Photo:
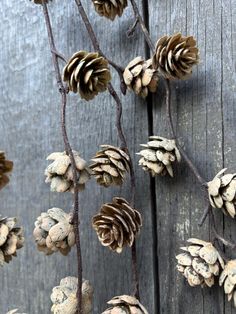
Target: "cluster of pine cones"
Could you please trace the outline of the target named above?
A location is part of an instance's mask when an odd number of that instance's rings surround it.
[[[222,286],[224,283],[224,291],[227,296],[228,301],[233,300],[234,301],[234,305],[236,308],[236,282],[235,278],[236,274],[236,260],[230,260],[225,264],[223,259],[218,251],[211,242],[207,242],[196,238],[192,238],[188,240],[187,239],[188,245],[180,248],[183,252],[176,256],[177,262],[178,262],[177,267],[178,271],[186,278],[190,286],[194,287],[199,286],[205,287],[204,286],[211,287],[215,284],[215,280],[218,276],[219,280],[219,286]]]

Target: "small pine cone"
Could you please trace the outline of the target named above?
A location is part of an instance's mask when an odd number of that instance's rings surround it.
[[[208,193],[210,202],[212,206],[212,207],[222,209],[222,210],[226,215],[228,214],[233,218],[235,217],[236,213],[236,173],[232,174],[224,174],[224,172],[228,169],[223,169],[216,175],[212,181],[208,182]]]
[[[88,101],[92,99],[100,92],[104,92],[107,88],[108,84],[111,79],[111,75],[108,66],[108,61],[97,53],[95,52],[91,53],[84,51],[79,51],[72,56],[65,67],[63,71],[63,80],[68,83],[70,91],[76,93],[78,92],[82,98]]]
[[[6,160],[5,155],[6,154],[2,151],[0,151],[0,190],[9,182],[9,178],[6,174],[12,171],[13,167],[13,162],[8,160]]]
[[[180,153],[176,145],[175,140],[170,140],[162,137],[156,136],[150,136],[151,141],[146,144],[141,144],[142,147],[146,147],[137,154],[143,156],[139,161],[139,165],[141,165],[144,171],[150,172],[153,177],[156,175],[165,175],[168,173],[173,178],[173,174],[172,163],[176,161],[180,162],[181,158]]]
[[[50,183],[51,191],[56,192],[65,192],[69,191],[73,193],[74,191],[73,176],[73,172],[71,164],[70,157],[64,152],[57,152],[50,154],[46,159],[54,161],[46,168],[45,172],[46,178],[45,182]],[[85,186],[85,183],[89,180],[90,176],[90,170],[86,166],[86,161],[80,157],[78,152],[74,151],[73,152],[77,169],[78,180],[79,190],[80,191],[84,190]]]
[[[98,151],[95,157],[91,160],[94,162],[90,167],[94,176],[97,180],[97,183],[103,186],[108,187],[112,185],[122,185],[126,173],[130,171],[130,159],[128,155],[121,149],[113,146],[107,145],[101,145],[102,150]]]
[[[224,291],[227,296],[229,302],[230,301],[231,301],[233,297],[234,305],[236,308],[236,260],[229,260],[225,266],[225,267],[220,276],[219,281],[219,285],[222,286],[224,282]]]
[[[153,67],[159,71],[160,75],[167,79],[183,79],[188,77],[192,72],[192,67],[199,63],[199,51],[196,45],[196,40],[192,36],[184,37],[180,32],[171,36],[165,36],[159,39],[156,45],[155,52],[153,59]]]
[[[124,9],[128,6],[127,0],[92,0],[96,11],[100,16],[103,16],[113,21],[116,17],[116,16],[120,16],[119,17],[123,14]]]
[[[224,266],[224,262],[222,258],[216,248],[210,242],[206,242],[202,240],[192,238],[186,241],[191,244],[186,247],[180,247],[185,252],[176,256],[178,263],[177,268],[180,273],[182,273],[187,280],[190,286],[194,287],[199,285],[206,286],[210,287],[214,285],[215,276],[219,276],[220,266],[223,270]]]
[[[123,314],[127,313],[132,314],[148,314],[148,312],[142,304],[135,297],[126,295],[121,295],[123,296],[117,296],[108,302],[107,302],[111,307],[106,310],[101,314]]]
[[[51,300],[53,304],[51,310],[52,313],[59,314],[73,314],[77,313],[77,307],[78,303],[76,294],[78,285],[78,279],[75,277],[66,277],[60,281],[60,286],[54,287],[51,296]],[[91,285],[88,280],[83,280],[82,289],[82,314],[92,314],[92,307],[93,289]]]
[[[132,246],[136,236],[139,234],[142,225],[142,221],[141,214],[128,203],[125,199],[117,197],[113,197],[112,203],[103,204],[101,208],[99,213],[93,217],[92,221],[93,227],[97,233],[99,240],[103,246],[108,246],[112,251],[116,251],[117,253],[121,253],[124,247],[128,245],[130,247]]]
[[[37,219],[35,223],[35,228],[33,232],[34,237],[37,244],[38,250],[43,252],[47,255],[50,255],[58,251],[64,255],[67,255],[70,251],[71,247],[75,245],[75,237],[74,228],[71,222],[71,215],[66,213],[62,209],[58,208],[52,208],[47,211],[47,213],[43,212]]]
[[[17,256],[17,255],[16,251],[21,248],[23,247],[24,242],[23,229],[18,227],[15,227],[17,221],[16,218],[2,218],[0,215],[0,266],[4,266],[4,262],[9,263],[12,259],[13,256]]]
[[[152,93],[156,92],[158,84],[159,79],[157,75],[157,71],[152,68],[152,60],[150,59],[146,61],[141,57],[137,57],[129,63],[125,69],[123,75],[124,81],[127,86],[130,90],[132,90],[138,95],[144,98],[146,98],[147,97],[149,92],[153,92]]]

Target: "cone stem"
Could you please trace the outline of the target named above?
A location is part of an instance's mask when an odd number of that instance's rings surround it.
[[[73,222],[76,238],[77,257],[78,263],[78,287],[77,292],[78,306],[77,313],[82,314],[82,259],[80,242],[79,225],[79,202],[78,185],[78,181],[77,170],[74,156],[68,137],[66,127],[66,116],[67,94],[67,88],[64,86],[60,72],[58,58],[64,58],[59,56],[56,49],[49,15],[47,5],[43,0],[43,11],[45,19],[47,29],[49,44],[51,49],[52,57],[57,83],[61,97],[61,123],[62,133],[65,149],[70,158],[72,169],[73,174],[74,190],[74,203]]]

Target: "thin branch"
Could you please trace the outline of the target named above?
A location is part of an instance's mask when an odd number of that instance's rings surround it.
[[[77,255],[78,263],[78,287],[77,291],[78,305],[78,314],[82,314],[82,259],[80,243],[79,224],[79,202],[78,185],[78,181],[77,170],[74,155],[67,135],[66,124],[66,116],[67,94],[67,89],[64,85],[62,81],[58,60],[59,56],[56,52],[55,44],[49,15],[47,5],[43,0],[43,11],[45,19],[47,30],[49,43],[51,50],[53,63],[58,86],[61,97],[61,105],[62,103],[61,112],[61,124],[63,139],[65,147],[66,153],[69,155],[71,163],[73,175],[74,191],[74,205],[73,222],[76,238]]]
[[[108,91],[115,101],[116,105],[116,126],[118,134],[121,144],[121,148],[124,149],[130,158],[130,164],[131,170],[130,168],[131,196],[131,203],[134,207],[135,193],[135,178],[133,165],[131,157],[124,134],[121,121],[122,115],[122,103],[117,93],[110,82],[108,85]],[[107,59],[104,54],[101,50],[95,33],[87,15],[82,4],[80,0],[75,0],[80,14],[92,42],[94,49],[100,53],[103,57]],[[138,299],[139,295],[139,282],[137,264],[137,259],[136,246],[134,241],[132,248],[132,263],[133,285],[134,294]],[[123,74],[122,77],[123,79]]]
[[[137,5],[135,0],[130,0],[130,2],[132,6],[134,12],[135,18],[136,19],[137,19],[140,25],[142,31],[144,35],[146,41],[149,47],[153,54],[155,53],[155,47],[151,39],[149,32],[141,15],[139,11],[139,9]]]
[[[133,36],[134,31],[135,31],[137,26],[139,22],[139,19],[136,17],[134,22],[127,31],[127,33],[126,33],[128,38],[132,36]]]
[[[226,239],[218,233],[216,226],[214,214],[211,206],[209,204],[209,212],[211,224],[210,224],[212,228],[213,233],[216,239],[220,241],[224,245],[231,248],[231,249],[235,249],[236,247],[236,243],[230,241]]]
[[[108,62],[117,72],[119,76],[121,85],[120,87],[123,94],[127,94],[126,93],[127,88],[123,77],[124,68],[118,65],[114,62],[107,58],[101,49],[95,33],[87,15],[82,4],[80,0],[75,0],[76,3],[80,14],[88,33],[92,42],[95,51],[99,52],[100,55],[105,58]]]
[[[176,144],[183,158],[187,164],[189,168],[192,172],[198,181],[202,186],[206,186],[206,182],[202,176],[200,174],[198,170],[194,164],[184,151],[179,143],[174,129],[171,111],[171,94],[170,81],[168,80],[165,81],[166,85],[166,114],[168,122],[170,127],[171,135],[176,142]]]

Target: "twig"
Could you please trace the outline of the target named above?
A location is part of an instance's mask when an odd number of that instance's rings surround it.
[[[76,3],[80,14],[86,28],[91,40],[95,50],[103,57],[107,60],[110,65],[116,70],[119,76],[120,80],[120,89],[125,96],[127,88],[123,77],[124,68],[123,68],[105,56],[105,55],[101,49],[95,33],[87,15],[82,4],[80,0],[75,0]]]
[[[136,17],[134,22],[127,31],[127,33],[126,33],[128,38],[132,36],[139,22],[139,19]]]
[[[67,135],[66,124],[66,116],[67,94],[67,89],[64,85],[62,81],[58,60],[59,56],[55,47],[54,39],[51,24],[49,15],[47,5],[43,0],[43,11],[47,28],[48,38],[51,50],[53,63],[58,86],[61,97],[62,108],[61,111],[61,124],[63,139],[65,147],[66,153],[69,155],[71,163],[73,175],[74,191],[74,205],[73,222],[76,238],[77,255],[78,263],[78,287],[77,291],[78,305],[78,314],[82,314],[82,260],[80,243],[79,224],[79,206],[78,183],[78,179],[76,165],[74,155]]]
[[[135,18],[136,19],[137,19],[140,25],[142,31],[145,37],[145,39],[149,47],[153,54],[155,53],[155,47],[150,37],[149,31],[148,30],[140,13],[137,5],[135,1],[136,0],[130,0],[130,2],[132,6],[134,12]]]
[[[209,213],[209,204],[205,209],[201,218],[198,224],[200,228],[201,226],[202,228],[202,226],[204,223]]]
[[[131,157],[124,134],[121,122],[122,112],[122,103],[117,93],[110,82],[108,85],[108,91],[115,101],[117,110],[116,115],[116,126],[119,137],[121,144],[121,148],[124,149],[129,156],[130,160],[130,164],[131,170],[130,168],[131,196],[131,203],[134,207],[135,193],[135,178],[133,165]],[[101,50],[96,36],[92,26],[82,4],[80,0],[75,0],[78,7],[79,12],[84,23],[93,45],[94,49],[100,53],[103,57],[107,59]],[[134,241],[132,248],[132,263],[133,285],[134,295],[139,299],[139,282],[137,265],[137,261],[136,246]],[[122,77],[123,79],[123,74]]]
[[[211,224],[210,224],[212,228],[213,233],[216,239],[218,240],[226,246],[232,248],[230,249],[235,249],[236,247],[236,243],[230,241],[226,239],[218,233],[216,226],[214,214],[211,206],[209,204],[209,212]]]
[[[171,96],[170,81],[168,80],[165,81],[166,85],[166,114],[168,122],[170,127],[171,135],[176,142],[176,144],[183,158],[187,164],[189,168],[192,172],[196,178],[202,186],[206,186],[206,182],[202,176],[200,174],[198,170],[191,160],[187,155],[178,142],[178,141],[174,128],[172,119],[171,108]]]

